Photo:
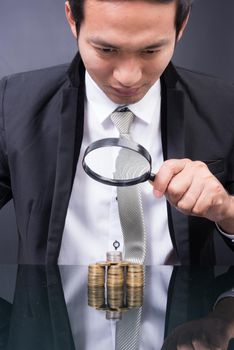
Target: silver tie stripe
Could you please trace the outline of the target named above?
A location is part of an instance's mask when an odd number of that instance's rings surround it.
[[[140,185],[132,185],[134,186],[122,187],[118,187],[117,190],[118,204],[120,220],[124,241],[125,251],[124,256],[124,260],[140,264],[144,264],[146,252],[146,236],[142,203],[141,196]],[[131,137],[129,131],[134,118],[134,114],[129,109],[125,108],[124,110],[118,111],[114,111],[111,116],[112,121],[120,133],[120,137],[130,139]],[[121,156],[122,149],[117,159]]]
[[[123,314],[122,319],[123,320],[118,321],[116,329],[116,339],[115,350],[139,350],[140,343],[141,329],[141,321],[142,307],[138,308],[137,308],[129,310]]]
[[[143,210],[141,198],[140,185],[133,185],[135,186],[123,187],[118,187],[117,191],[119,214],[122,230],[125,248],[124,259],[134,263],[143,264],[145,259],[146,251],[146,235],[144,223]],[[142,307],[133,309],[123,314],[123,319],[117,323],[116,334],[116,343],[115,350],[138,350],[139,348],[141,324],[141,319]],[[111,118],[119,132],[121,137],[131,139],[129,131],[134,118],[134,114],[126,108],[121,111],[116,111],[112,113]],[[121,158],[121,152],[125,152],[121,150],[116,162],[118,162],[118,158]],[[116,164],[116,168],[118,169],[118,164]]]

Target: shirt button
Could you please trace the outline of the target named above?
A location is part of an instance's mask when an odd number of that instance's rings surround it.
[[[113,246],[115,249],[116,250],[120,247],[120,243],[116,240],[113,242]]]

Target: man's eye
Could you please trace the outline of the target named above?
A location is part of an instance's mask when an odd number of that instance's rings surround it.
[[[116,51],[115,49],[111,48],[99,48],[97,49],[103,53],[112,53]]]
[[[158,51],[154,50],[145,50],[141,53],[148,55],[152,55],[156,53]]]

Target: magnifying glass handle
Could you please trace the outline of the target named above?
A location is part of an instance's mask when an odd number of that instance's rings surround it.
[[[150,181],[154,182],[155,178],[156,175],[154,173],[150,173],[149,178]]]

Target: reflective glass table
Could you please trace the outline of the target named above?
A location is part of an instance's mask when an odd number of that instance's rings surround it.
[[[234,335],[234,267],[199,267],[145,266],[144,288],[136,287],[131,289],[124,283],[120,289],[114,281],[114,287],[104,285],[88,284],[88,266],[44,266],[22,265],[0,265],[0,349],[13,350],[76,350],[110,350],[114,349],[143,350],[173,350],[234,349],[234,343],[232,339]]]

